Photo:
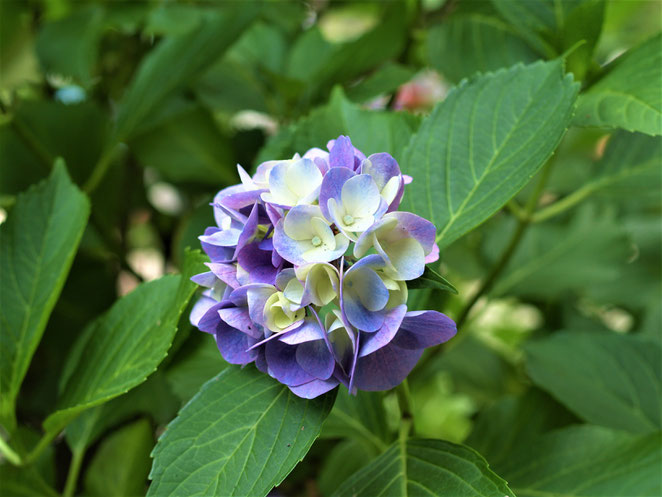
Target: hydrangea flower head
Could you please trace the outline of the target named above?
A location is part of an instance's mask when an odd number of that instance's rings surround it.
[[[407,282],[422,276],[426,264],[437,260],[439,252],[432,223],[412,213],[397,211],[406,186],[412,179],[402,174],[396,160],[385,152],[367,156],[353,146],[349,137],[341,136],[327,144],[328,152],[316,147],[289,160],[273,160],[259,165],[253,177],[239,166],[240,184],[220,190],[212,204],[217,226],[207,228],[199,240],[209,258],[208,271],[191,278],[205,289],[191,312],[190,321],[202,331],[213,334],[223,358],[233,364],[255,363],[256,367],[281,382],[299,397],[314,398],[344,383],[353,393],[358,389],[371,391],[391,389],[403,381],[418,361],[425,348],[445,342],[456,334],[456,325],[450,318],[436,311],[407,311]]]

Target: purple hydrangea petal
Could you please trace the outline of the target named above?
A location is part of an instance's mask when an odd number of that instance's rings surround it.
[[[260,348],[258,349],[254,349],[257,355],[256,354],[255,364],[258,370],[263,373],[268,374],[268,367],[265,354],[264,348]]]
[[[319,206],[325,218],[332,222],[333,220],[328,209],[328,200],[331,198],[335,199],[337,203],[341,204],[341,196],[342,188],[346,181],[356,175],[352,170],[343,167],[330,169],[323,179],[319,196]]]
[[[372,353],[389,344],[399,332],[399,329],[407,310],[406,305],[401,305],[387,312],[382,326],[377,332],[364,335],[362,338],[361,348],[359,353],[359,357],[363,357]]]
[[[401,172],[397,162],[389,153],[377,153],[369,156],[361,165],[361,174],[370,174],[381,191],[392,177],[400,176]]]
[[[209,272],[200,273],[193,276],[189,279],[197,284],[206,288],[210,288],[216,283],[218,278],[216,276],[212,271],[207,271]]]
[[[403,349],[412,350],[426,348],[443,343],[451,339],[457,332],[456,325],[452,319],[445,315],[436,311],[413,311],[406,314],[403,320],[398,333],[393,342],[394,344]]]
[[[255,236],[257,232],[258,226],[258,209],[259,205],[255,203],[239,237],[238,238],[234,255],[237,259],[239,251],[247,245]]]
[[[243,365],[251,362],[255,360],[257,356],[257,351],[248,349],[257,341],[250,336],[228,325],[222,321],[219,321],[220,324],[215,333],[217,345],[221,354],[226,361],[232,364],[238,364]]]
[[[225,302],[223,303],[218,303],[208,309],[201,317],[196,325],[200,331],[213,334],[215,333],[221,320],[219,315],[218,310],[228,304]]]
[[[431,251],[425,258],[425,264],[429,264],[435,262],[440,259],[439,258],[440,252],[439,246],[435,242]]]
[[[204,242],[201,238],[201,245],[204,251],[210,258],[213,262],[230,262],[233,260],[234,250],[234,246],[222,246]],[[204,236],[210,236],[222,231],[218,228],[210,227],[204,231]]]
[[[335,140],[329,143],[329,162],[330,168],[343,167],[354,170],[354,148],[349,137],[342,135]]]
[[[269,370],[273,377],[283,384],[290,386],[298,386],[316,379],[316,378],[305,371],[299,364],[296,359],[296,354],[297,346],[293,346],[285,344],[277,340],[273,340],[265,344],[265,350],[266,358]]]
[[[290,345],[296,345],[311,341],[324,339],[323,333],[318,323],[313,318],[306,318],[303,323],[299,328],[284,335],[279,340]]]
[[[230,229],[218,231],[210,235],[205,235],[198,237],[202,242],[207,244],[225,247],[235,247],[239,240],[241,233],[239,229],[230,228]]]
[[[235,266],[231,264],[221,263],[206,263],[207,266],[216,277],[225,283],[230,287],[234,289],[238,288],[240,286],[236,276],[237,270]]]
[[[278,273],[278,268],[274,267],[272,263],[272,256],[270,252],[260,249],[258,241],[245,246],[238,254],[238,262],[241,267],[248,272],[250,283],[259,283],[274,284]]]
[[[296,386],[289,386],[289,389],[300,398],[311,399],[315,398],[329,391],[338,386],[339,382],[336,378],[331,378],[327,380],[316,380]]]
[[[385,317],[384,312],[380,311],[375,312],[367,310],[357,299],[355,299],[344,297],[343,309],[350,323],[361,331],[372,332],[376,331],[383,325]]]
[[[402,382],[412,370],[422,355],[423,349],[410,350],[401,348],[392,342],[387,345],[364,357],[359,358],[352,378],[353,386],[360,390],[373,391],[387,390],[393,388]]]
[[[212,307],[219,305],[219,302],[209,297],[203,295],[197,300],[192,309],[189,320],[192,325],[197,327],[199,322]]]
[[[417,215],[407,212],[393,212],[388,215],[398,219],[398,226],[395,230],[404,231],[411,237],[417,240],[423,247],[425,254],[429,254],[433,249],[435,243],[436,233],[436,228],[431,222]]]
[[[256,339],[260,339],[264,332],[251,320],[247,308],[243,307],[228,307],[219,309],[218,313],[222,321],[223,321],[230,326],[251,336]]]
[[[325,380],[330,378],[333,373],[335,365],[334,357],[323,340],[316,340],[303,343],[297,346],[296,355],[296,359],[299,365],[309,374],[319,379]]]

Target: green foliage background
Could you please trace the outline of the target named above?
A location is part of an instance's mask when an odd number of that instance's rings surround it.
[[[395,0],[384,2],[289,1],[235,2],[1,0],[0,13],[0,495],[58,495],[268,495],[305,496],[383,495],[640,497],[662,495],[660,438],[662,391],[661,239],[662,235],[662,6],[655,0]],[[208,204],[216,191],[238,181],[235,163],[249,170],[260,163],[324,145],[344,133],[365,153],[390,152],[412,178],[401,207],[431,219],[437,227],[442,260],[433,267],[459,290],[453,295],[442,280],[410,290],[409,309],[436,308],[458,321],[459,336],[426,354],[408,379],[409,402],[395,392],[328,395],[306,402],[253,368],[226,367],[212,338],[193,330],[187,319],[195,286],[188,280],[204,263],[196,238],[214,220]]]

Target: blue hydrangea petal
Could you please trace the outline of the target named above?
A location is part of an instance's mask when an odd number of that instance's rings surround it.
[[[273,340],[265,343],[265,351],[267,364],[271,375],[280,382],[289,386],[298,386],[316,379],[316,378],[305,371],[299,364],[296,359],[296,354],[297,346],[286,345],[278,340]]]
[[[250,318],[247,308],[229,307],[218,309],[218,313],[222,321],[223,321],[228,325],[251,336],[257,340],[262,337],[263,333],[259,326],[254,323]]]
[[[423,349],[410,350],[401,348],[392,342],[387,345],[364,357],[359,358],[352,379],[353,386],[360,390],[371,391],[381,391],[393,388],[402,382],[412,370],[422,355]]]
[[[332,376],[335,365],[335,361],[324,340],[317,340],[305,342],[297,346],[296,355],[297,363],[302,367],[304,371],[318,379],[327,380]]]
[[[327,380],[316,380],[296,386],[289,386],[289,389],[296,395],[301,398],[312,399],[328,392],[339,385],[339,381],[334,378],[330,378]]]
[[[391,310],[386,314],[383,325],[377,332],[364,335],[362,341],[359,353],[359,357],[363,357],[372,353],[389,344],[399,332],[399,329],[407,310],[406,305],[400,305]]]
[[[221,320],[219,325],[215,333],[216,342],[221,354],[226,361],[233,364],[245,365],[255,360],[257,356],[257,351],[248,349],[257,341],[250,336],[228,325]]]
[[[457,332],[456,324],[448,316],[436,311],[413,311],[406,314],[402,322],[399,332],[393,341],[399,348],[411,350],[426,348],[443,343],[454,337]]]

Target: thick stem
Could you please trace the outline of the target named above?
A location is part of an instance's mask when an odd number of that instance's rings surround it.
[[[110,147],[104,151],[94,168],[90,176],[84,185],[83,189],[88,195],[95,190],[106,173],[112,162],[113,155],[112,151],[114,147]]]
[[[12,449],[6,441],[0,435],[0,452],[11,464],[16,465],[21,465],[22,461],[20,455]]]
[[[56,437],[60,430],[55,431],[51,431],[44,434],[38,443],[23,460],[23,464],[26,465],[30,464],[36,460],[41,454],[50,444]]]
[[[407,436],[413,433],[413,412],[410,392],[407,380],[406,379],[394,389],[397,397],[401,415],[401,436],[403,435],[402,431],[405,431],[404,435]]]
[[[78,478],[85,453],[85,449],[78,449],[73,452],[73,456],[69,468],[63,494],[63,497],[72,497],[74,494],[77,486]]]

